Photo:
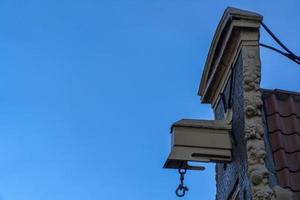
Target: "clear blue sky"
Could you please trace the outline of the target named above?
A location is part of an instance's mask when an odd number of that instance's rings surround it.
[[[300,1],[252,1],[146,0],[109,1],[75,0],[22,1],[4,0],[0,2],[0,176],[0,200],[169,200],[177,199],[173,193],[179,181],[177,170],[163,170],[162,166],[168,154],[170,145],[169,127],[171,123],[182,118],[193,118],[212,119],[212,111],[208,105],[201,105],[197,93],[200,77],[212,37],[220,17],[227,5],[256,11],[264,15],[266,24],[293,50],[300,55],[300,39],[299,35]],[[279,88],[300,91],[300,67],[279,55],[267,50],[262,50],[263,77],[262,86],[269,88]],[[185,199],[192,200],[213,200],[215,194],[214,167],[211,163],[205,172],[188,172],[186,182],[190,189]],[[260,39],[266,43],[273,44],[270,38],[263,31]]]

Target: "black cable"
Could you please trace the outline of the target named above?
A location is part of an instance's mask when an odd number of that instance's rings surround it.
[[[281,41],[276,37],[266,25],[262,22],[261,23],[261,24],[263,27],[270,35],[281,47],[289,53],[295,56]]]
[[[261,46],[267,48],[279,53],[284,56],[290,59],[296,63],[300,65],[299,56],[298,59],[294,59],[294,58],[289,55],[291,54],[286,53],[271,46],[261,43],[258,44]]]
[[[262,27],[266,30],[269,35],[287,52],[284,52],[271,46],[264,44],[260,43],[261,46],[272,50],[283,55],[288,58],[292,60],[296,63],[300,65],[300,57],[296,55],[283,44],[272,32],[262,21],[261,23]]]

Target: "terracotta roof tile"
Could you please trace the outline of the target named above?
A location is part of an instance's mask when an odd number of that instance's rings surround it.
[[[283,169],[279,171],[277,171],[277,178],[280,180],[280,184],[283,188],[287,188],[294,192],[300,192],[299,182],[300,178],[300,173],[292,173],[287,169]]]
[[[291,115],[288,117],[283,117],[278,113],[274,113],[274,114],[267,116],[267,120],[269,132],[281,131],[282,133],[286,135],[290,135],[296,133],[300,133],[300,125],[299,127],[300,121],[300,116],[299,118],[295,115]]]
[[[276,159],[275,161],[274,159],[275,166],[275,170],[278,171],[282,170],[283,169],[287,169],[291,172],[300,172],[299,170],[300,168],[300,161],[299,163],[300,157],[300,152],[292,153],[287,153],[282,149],[276,150],[273,154]],[[300,184],[299,185],[300,187]]]
[[[298,93],[280,90],[262,90],[263,96],[264,106],[267,122],[270,143],[274,161],[278,184],[284,188],[290,189],[294,194],[294,200],[300,200],[300,93]]]
[[[276,131],[274,132],[270,132],[269,135],[269,139],[272,145],[272,151],[274,152],[280,149],[282,149],[287,153],[293,153],[297,151],[299,151],[300,153],[300,140],[299,133],[292,134],[288,135],[284,134],[280,131]]]
[[[299,117],[300,119],[300,101],[297,97],[293,96],[291,96],[288,99],[286,94],[279,95],[277,94],[272,95],[264,93],[264,99],[266,100],[267,104],[265,104],[265,106],[267,113],[265,114],[270,115],[271,115],[275,113],[280,113],[281,116],[284,117],[292,115],[295,115]]]

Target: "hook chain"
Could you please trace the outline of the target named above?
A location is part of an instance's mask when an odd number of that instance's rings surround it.
[[[184,185],[184,176],[186,173],[187,169],[185,168],[186,169],[179,168],[178,171],[180,175],[180,183],[177,188],[176,191],[176,195],[179,197],[183,197],[185,195],[186,191],[190,190],[188,189],[189,188]]]

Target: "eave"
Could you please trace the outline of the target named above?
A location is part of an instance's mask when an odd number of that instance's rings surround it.
[[[228,79],[231,69],[232,62],[234,62],[239,52],[238,50],[241,43],[245,41],[250,42],[257,43],[258,39],[256,34],[251,34],[251,31],[256,32],[260,26],[260,23],[263,17],[257,13],[251,12],[229,7],[225,11],[218,26],[212,41],[203,72],[198,92],[198,94],[201,98],[202,103],[209,103],[213,105],[216,101],[217,97],[221,90],[224,82]],[[242,34],[246,32],[246,35]]]

